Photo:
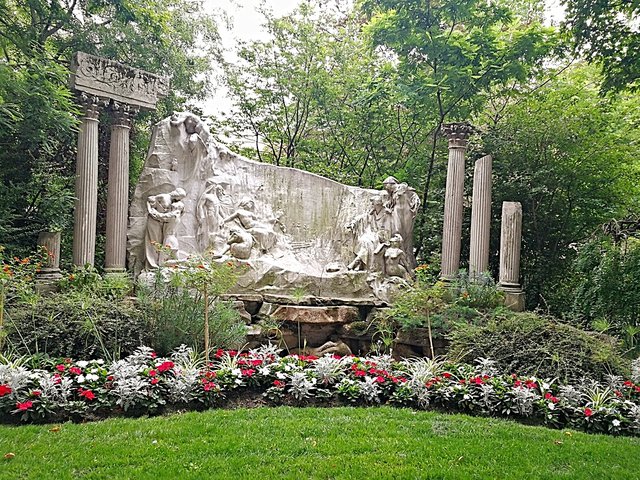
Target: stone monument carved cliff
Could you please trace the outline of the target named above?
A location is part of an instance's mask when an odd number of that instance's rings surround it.
[[[420,202],[414,190],[392,177],[385,180],[383,191],[346,186],[314,174],[295,169],[256,162],[233,153],[213,141],[204,123],[191,113],[177,113],[155,125],[148,155],[131,203],[128,237],[129,262],[136,276],[172,264],[178,264],[190,254],[200,254],[208,250],[221,260],[232,257],[248,266],[236,288],[237,293],[271,293],[284,295],[302,291],[308,295],[366,302],[379,300],[386,301],[411,277],[415,261],[412,245],[413,224]]]

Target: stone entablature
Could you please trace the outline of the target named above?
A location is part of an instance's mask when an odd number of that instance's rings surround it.
[[[81,92],[111,99],[118,102],[139,107],[145,109],[155,109],[158,100],[169,93],[169,77],[161,76],[127,66],[115,61],[81,52],[75,52],[71,66],[71,88]]]

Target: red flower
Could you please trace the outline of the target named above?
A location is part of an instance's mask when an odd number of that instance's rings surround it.
[[[165,361],[158,366],[157,369],[158,372],[163,373],[168,371],[174,368],[174,363],[170,361]]]
[[[243,376],[252,377],[256,372],[256,370],[252,369],[244,369],[240,371]]]
[[[594,411],[588,407],[584,409],[584,414],[586,418],[591,417],[594,413]]]
[[[354,374],[357,377],[362,377],[366,376],[366,372],[363,370],[356,370]]]
[[[217,358],[221,358],[224,354],[224,350],[222,349],[218,349],[215,354],[216,359]]]
[[[148,373],[150,377],[155,377],[157,374],[156,370],[150,370],[149,373]]]
[[[31,395],[35,397],[40,397],[41,395],[41,391],[35,390],[31,392]]]
[[[516,382],[514,382],[514,387],[519,387],[523,384],[522,383],[520,380],[516,380]]]
[[[159,381],[159,379],[157,378],[152,378],[150,383],[153,385],[156,385]]]
[[[623,397],[622,391],[621,393],[619,390],[615,390],[614,392],[617,397],[619,398]]]
[[[385,382],[385,378],[382,376],[377,376],[376,378],[376,382],[379,383],[383,383]]]
[[[473,378],[469,380],[469,383],[473,384],[482,385],[484,382],[482,378],[478,376],[478,377]]]
[[[58,371],[63,372],[65,371],[65,366],[62,364],[60,364],[55,367]]]
[[[635,392],[640,393],[640,386],[635,386],[634,388]]]
[[[525,383],[525,386],[530,389],[532,389],[537,388],[537,384],[535,381],[531,380],[527,380]]]
[[[251,362],[250,362],[252,366],[260,366],[263,362],[263,360],[259,359],[253,359],[255,360],[251,360]]]
[[[70,367],[69,370],[69,372],[76,375],[80,375],[82,372],[82,370],[78,367]]]
[[[53,378],[56,385],[59,385],[62,381],[62,379],[60,375],[58,374],[54,374]]]
[[[632,381],[628,380],[624,382],[623,385],[627,387],[633,387],[634,385],[634,383]]]
[[[203,381],[203,387],[204,391],[206,391],[215,390],[217,387],[215,383],[210,381],[204,380]]]
[[[79,395],[80,396],[85,398],[88,400],[93,400],[95,399],[95,395],[92,391],[88,390],[84,390],[81,388],[78,389]]]
[[[151,352],[151,358],[154,359],[158,356],[157,355],[156,352]]]
[[[12,390],[8,385],[4,385],[0,384],[0,397],[10,394],[12,391]]]
[[[452,374],[448,372],[444,372],[442,376],[447,379],[450,379],[452,376]]]
[[[26,411],[30,409],[33,405],[32,401],[25,401],[27,402],[19,403],[21,402],[16,403],[16,406],[18,410],[22,411]]]
[[[274,380],[273,385],[278,388],[284,388],[286,384],[284,384],[286,383],[279,380]]]

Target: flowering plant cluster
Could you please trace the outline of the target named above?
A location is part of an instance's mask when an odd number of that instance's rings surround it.
[[[604,433],[640,435],[640,385],[618,377],[609,377],[607,384],[585,381],[578,385],[560,385],[555,380],[497,374],[490,360],[480,359],[475,366],[427,359],[394,360],[389,356],[356,357],[288,355],[282,358],[275,347],[265,346],[245,353],[217,350],[207,365],[184,345],[165,358],[158,358],[150,348],[142,347],[127,358],[108,365],[103,360],[75,361],[68,359],[44,364],[38,369],[30,369],[20,362],[0,364],[0,419],[7,421],[52,421],[99,418],[115,414],[143,414],[158,413],[166,409],[203,408],[220,406],[243,395],[272,404],[307,404],[311,402],[350,403],[358,405],[386,404],[525,419],[555,427],[567,427]]]

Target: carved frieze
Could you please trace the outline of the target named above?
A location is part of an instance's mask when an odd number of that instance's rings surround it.
[[[78,91],[111,99],[117,102],[124,103],[146,109],[155,109],[157,101],[169,93],[169,77],[161,76],[127,66],[112,60],[87,54],[79,51],[74,55],[71,67],[71,87]]]

